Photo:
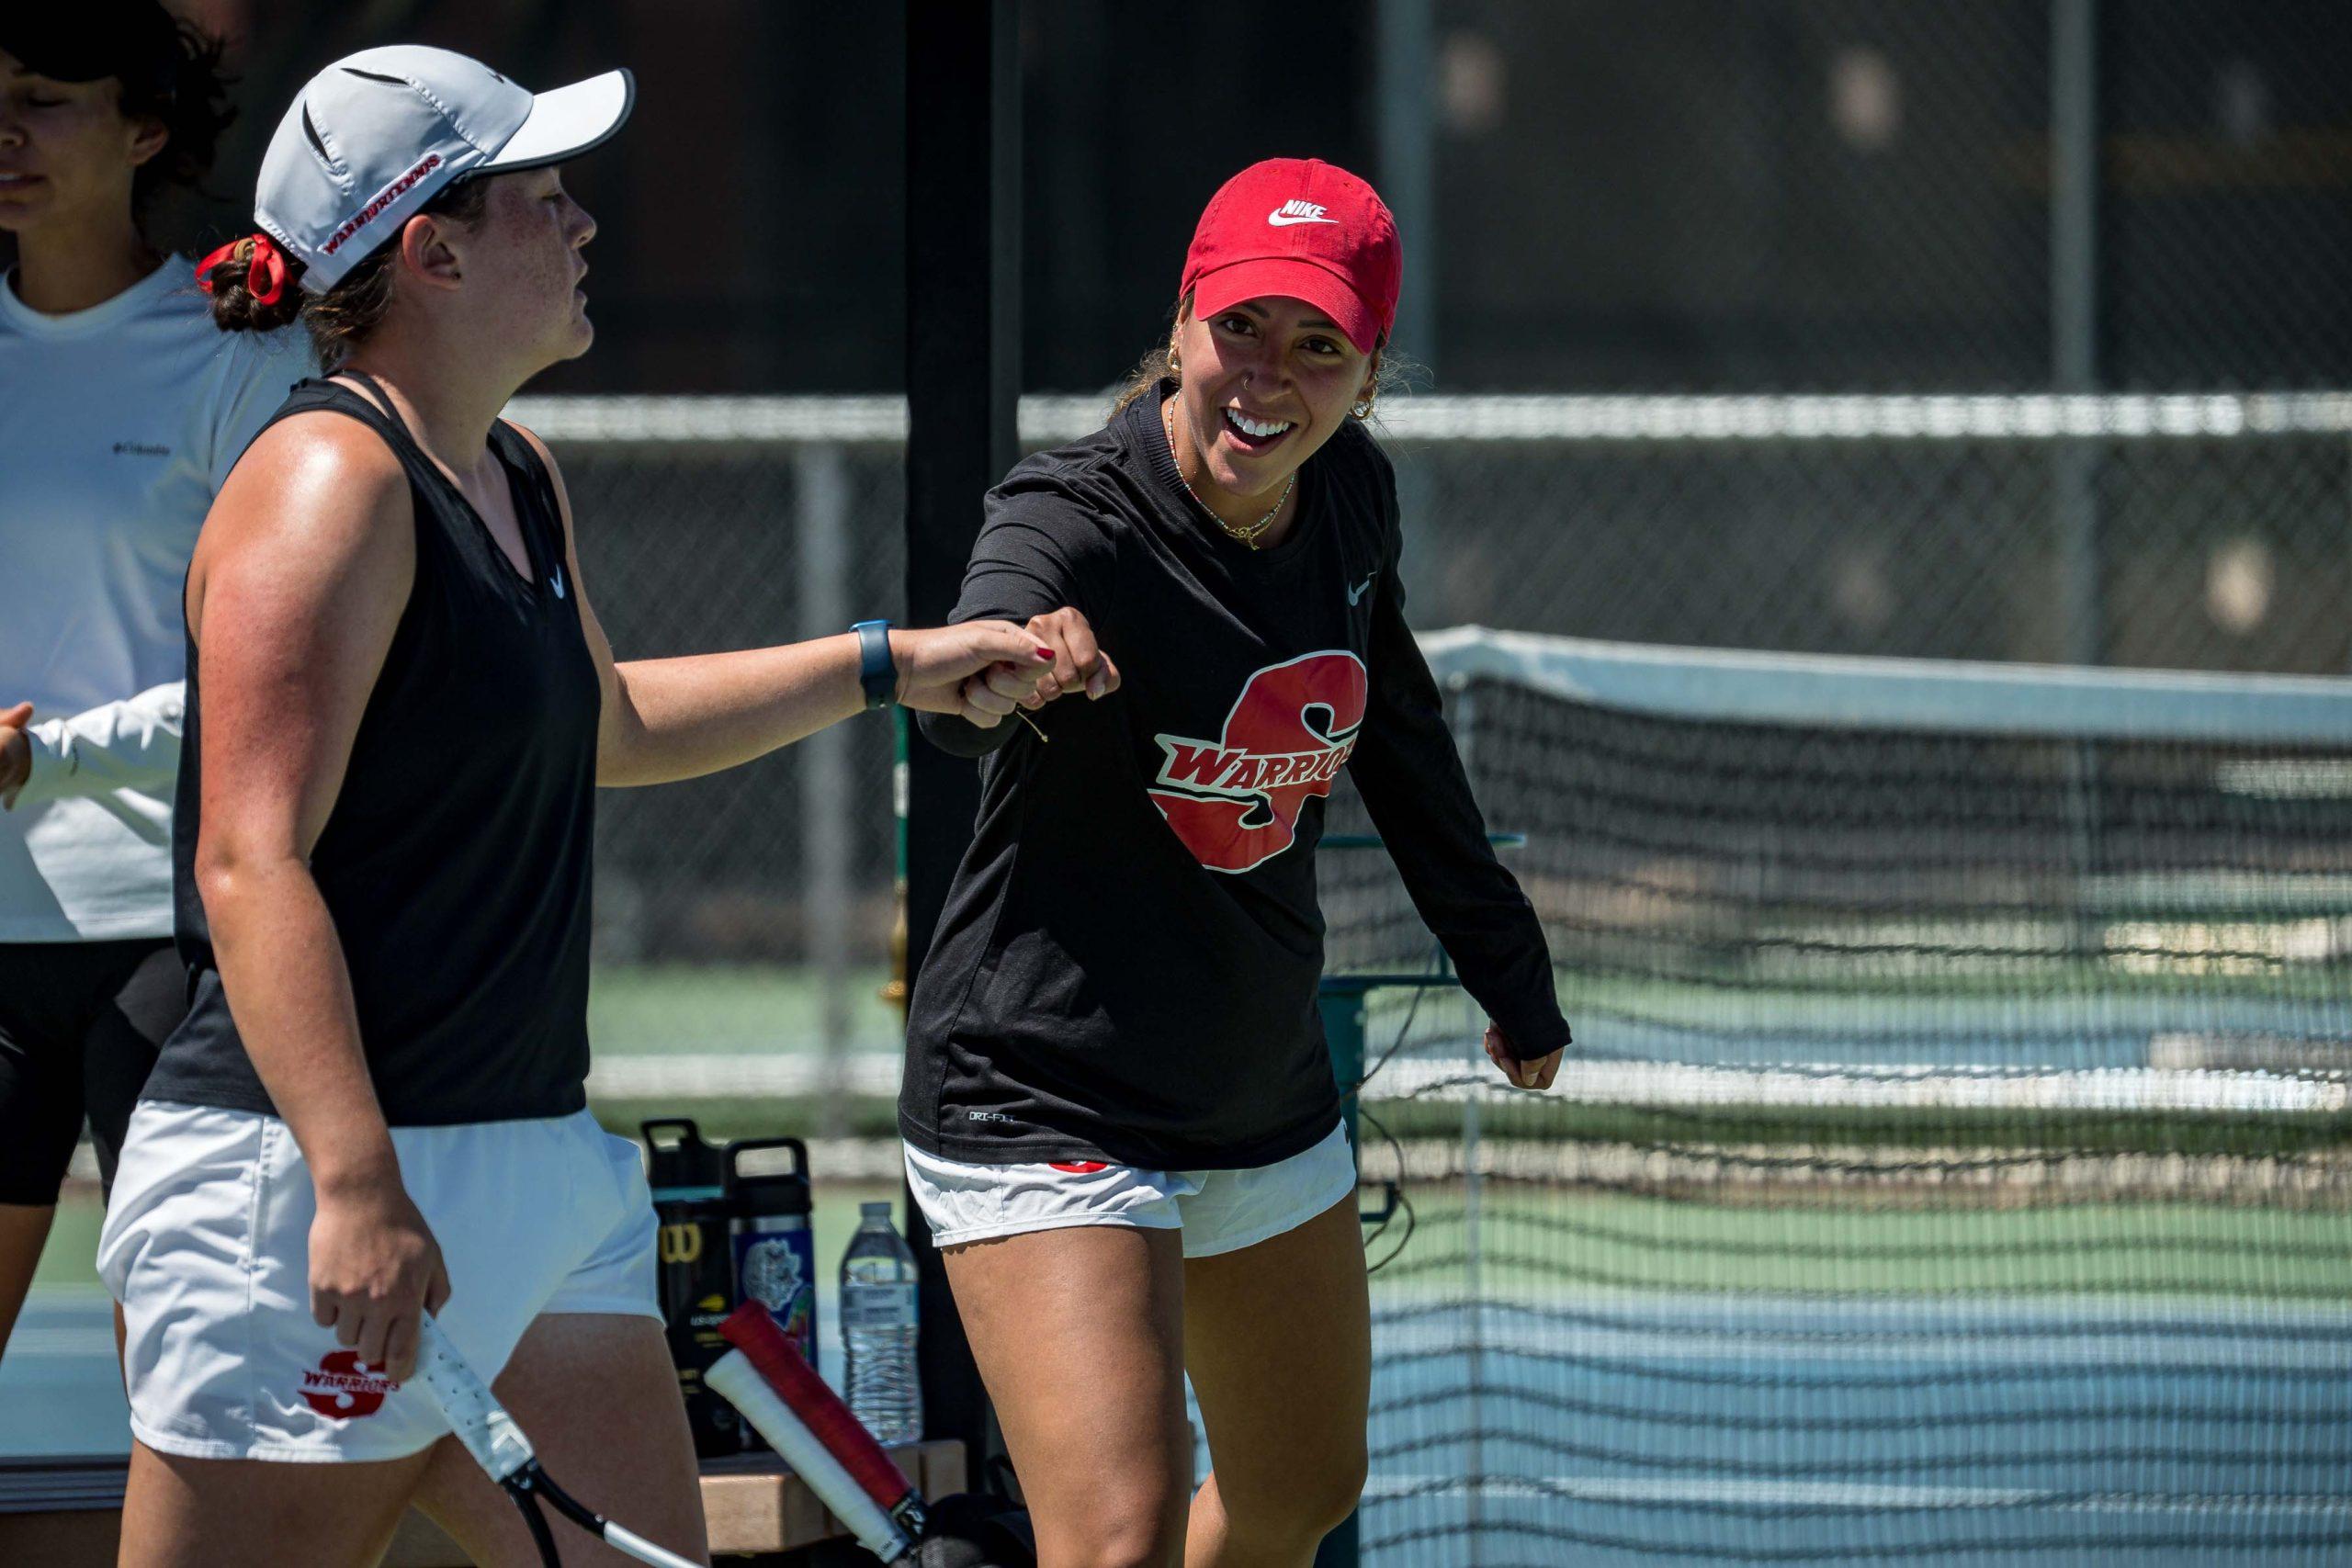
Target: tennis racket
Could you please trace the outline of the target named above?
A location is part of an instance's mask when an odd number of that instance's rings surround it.
[[[925,1527],[924,1502],[916,1488],[804,1358],[762,1303],[751,1302],[739,1306],[721,1325],[720,1334],[734,1347],[704,1373],[705,1383],[734,1405],[861,1544],[886,1564],[913,1560]]]
[[[485,1472],[512,1498],[524,1517],[545,1568],[560,1568],[560,1554],[538,1499],[543,1497],[563,1517],[626,1555],[658,1568],[702,1568],[701,1564],[651,1542],[603,1517],[564,1491],[541,1467],[526,1435],[426,1314],[421,1323],[416,1379],[436,1403],[455,1434]]]

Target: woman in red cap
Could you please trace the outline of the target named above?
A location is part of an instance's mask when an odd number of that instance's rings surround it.
[[[1096,435],[1023,461],[993,491],[955,618],[1015,622],[1058,650],[1029,725],[989,728],[927,715],[925,734],[951,752],[985,757],[981,813],[914,995],[900,1120],[911,1187],[933,1233],[1034,1515],[1043,1564],[1302,1564],[1355,1504],[1364,1472],[1370,1319],[1351,1156],[1315,1004],[1322,945],[1312,856],[1335,774],[1348,766],[1420,911],[1491,1020],[1486,1048],[1513,1085],[1548,1088],[1566,1039],[1544,937],[1528,901],[1494,857],[1404,612],[1393,470],[1367,431],[1400,280],[1394,220],[1365,182],[1320,161],[1272,160],[1235,175],[1203,213],[1182,275],[1173,328]],[[1192,1495],[1184,1374],[1204,1415],[1213,1472]]]

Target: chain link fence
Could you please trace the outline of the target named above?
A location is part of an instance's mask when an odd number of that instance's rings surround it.
[[[1460,623],[1651,643],[1961,659],[2058,661],[2291,672],[2344,671],[2352,656],[2352,395],[2189,397],[1401,398],[1382,416],[1407,512],[1409,615],[1424,629]],[[607,1054],[888,1049],[895,1021],[875,996],[887,966],[893,865],[890,726],[861,719],[719,777],[601,797],[598,865],[599,1045]],[[578,399],[526,400],[514,412],[550,438],[565,468],[591,600],[621,658],[662,657],[823,636],[902,606],[902,405],[893,399]],[[1023,409],[1023,441],[1039,447],[1093,429],[1104,411],[1099,399],[1030,398]]]
[[[1432,64],[1428,132],[1406,145],[1429,169],[1428,206],[1399,220],[1430,230],[1426,267],[1408,278],[1404,350],[1434,364],[1450,385],[1488,390],[1844,392],[2325,389],[2352,385],[2352,303],[2336,283],[2352,259],[2352,25],[2334,0],[1967,0],[1890,5],[1879,0],[1387,0],[1381,16],[1414,17]],[[1378,107],[1385,135],[1394,125],[1395,82]]]
[[[2137,389],[2352,386],[2352,299],[2338,284],[2352,261],[2352,19],[2332,0],[2291,0],[2249,6],[2222,0],[2098,0],[2094,119],[2100,138],[2099,212],[2094,254],[2100,385]]]
[[[840,725],[743,767],[706,778],[599,795],[592,1031],[601,1064],[590,1089],[609,1119],[739,1097],[744,1131],[876,1132],[849,1120],[861,1090],[847,1077],[857,1055],[895,1050],[898,1021],[879,994],[888,974],[895,865],[891,722],[871,716]],[[651,659],[774,645],[839,633],[858,618],[903,619],[903,408],[894,400],[557,400],[526,401],[512,411],[557,448],[574,511],[586,594],[619,658]],[[775,1052],[809,1054],[780,1062],[776,1085],[743,1098],[729,1069]],[[648,1077],[644,1056],[669,1058]]]
[[[1419,400],[1391,421],[1410,525],[1419,625],[1462,623],[1634,641],[1802,651],[2294,672],[2342,672],[2352,661],[2344,605],[2352,567],[2352,398],[2249,397]]]

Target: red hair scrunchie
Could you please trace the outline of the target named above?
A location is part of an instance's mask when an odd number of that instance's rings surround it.
[[[235,260],[238,247],[248,244],[252,247],[247,265],[246,285],[258,305],[277,304],[288,279],[288,269],[284,256],[268,234],[258,232],[219,247],[198,263],[196,268],[198,286],[207,295],[215,292],[211,273],[217,265]]]

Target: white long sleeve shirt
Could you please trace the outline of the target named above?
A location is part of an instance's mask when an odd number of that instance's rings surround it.
[[[311,372],[311,347],[299,330],[261,336],[217,332],[186,259],[174,257],[144,280],[93,309],[54,317],[32,310],[17,297],[12,277],[0,277],[0,708],[26,700],[35,704],[32,772],[13,810],[0,812],[0,943],[158,937],[171,932],[170,807],[179,745],[184,647],[180,589],[199,527],[230,468],[294,382]]]

